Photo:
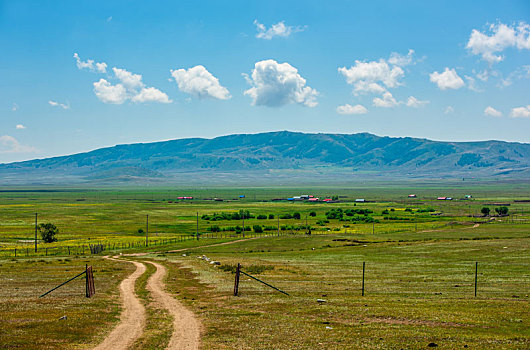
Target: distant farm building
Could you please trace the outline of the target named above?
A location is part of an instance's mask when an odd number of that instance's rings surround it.
[[[414,194],[410,194],[409,193],[408,198],[416,198],[418,197]]]
[[[355,199],[355,202],[365,202],[365,199],[363,198],[359,198],[361,199]]]

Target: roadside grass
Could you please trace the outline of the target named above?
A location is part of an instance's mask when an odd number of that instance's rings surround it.
[[[251,240],[228,245],[196,249],[185,256],[166,254],[166,258],[188,269],[170,268],[172,291],[193,293],[182,299],[202,318],[205,328],[203,347],[209,349],[292,349],[425,348],[432,342],[447,350],[468,347],[476,349],[496,348],[509,349],[527,348],[530,344],[529,327],[530,258],[528,254],[530,239],[522,237],[529,231],[520,228],[520,232],[499,233],[493,225],[481,229],[484,235],[497,235],[499,239],[458,240],[459,233],[467,234],[467,230],[445,232],[453,239],[403,242],[395,241],[348,245],[349,235],[304,236]],[[234,275],[229,268],[239,262],[247,272],[253,269],[258,277],[289,293],[290,298],[241,275],[240,297],[232,297]],[[365,296],[361,297],[362,261],[366,261]],[[474,297],[475,260],[479,262],[478,295]],[[227,266],[226,271],[198,258],[203,255],[220,262],[222,266]],[[185,273],[187,278],[176,277]]]
[[[86,348],[96,345],[113,325],[118,321],[120,312],[119,284],[131,271],[130,265],[99,258],[72,258],[68,259],[36,259],[0,260],[0,347],[4,349],[24,348],[28,349],[71,348]],[[41,294],[83,271],[86,264],[93,265],[96,293],[92,298],[85,298],[85,280],[81,277],[71,282],[42,298],[38,298]]]

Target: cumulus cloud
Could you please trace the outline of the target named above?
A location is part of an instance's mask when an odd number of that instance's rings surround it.
[[[11,112],[12,110],[13,112],[18,110],[19,108],[18,104],[14,103],[13,103],[11,108]]]
[[[388,61],[390,64],[402,67],[409,65],[413,63],[413,56],[415,51],[411,49],[410,48],[406,56],[404,56],[398,53],[394,52],[392,52]]]
[[[397,106],[399,104],[390,92],[389,93],[388,91],[383,94],[382,98],[377,97],[373,99],[373,105],[377,107],[389,108]]]
[[[459,89],[465,85],[464,81],[458,75],[454,69],[450,69],[446,67],[443,73],[439,73],[436,71],[430,74],[430,81],[436,84],[441,90],[452,89]]]
[[[94,87],[94,91],[96,95],[102,102],[112,104],[121,104],[125,102],[128,98],[126,88],[121,84],[112,85],[111,83],[104,79],[101,79],[97,82],[93,83]]]
[[[525,108],[525,106],[513,108],[511,112],[511,116],[515,118],[530,118],[530,105],[526,106]]]
[[[450,114],[454,113],[454,108],[451,106],[447,106],[444,110],[444,114]]]
[[[297,69],[288,63],[279,63],[273,60],[263,60],[255,63],[255,67],[252,71],[251,77],[244,75],[247,81],[252,87],[243,93],[253,98],[252,105],[259,105],[273,107],[281,106],[292,103],[295,103],[314,108],[317,104],[316,99],[318,92],[314,89],[306,85],[306,80],[299,74]]]
[[[170,103],[172,102],[166,94],[158,89],[153,87],[148,87],[143,83],[141,75],[132,73],[124,69],[114,67],[113,70],[115,77],[120,83],[114,84],[103,78],[93,84],[95,94],[102,102],[110,104],[122,104],[126,101],[129,100],[136,103],[153,102],[164,103]]]
[[[368,111],[365,107],[359,104],[354,106],[353,106],[349,104],[344,104],[346,105],[338,106],[336,110],[338,114],[350,115],[359,114],[366,114]]]
[[[48,101],[49,105],[50,105],[54,107],[58,107],[66,110],[67,109],[71,108],[70,107],[69,105],[64,104],[54,101],[50,100]]]
[[[214,98],[222,100],[226,100],[231,98],[229,91],[219,83],[219,80],[214,76],[202,65],[198,65],[188,69],[183,69],[171,70],[171,75],[177,83],[180,90],[197,98]]]
[[[399,79],[404,76],[404,72],[402,68],[398,66],[391,66],[383,58],[378,61],[365,62],[356,60],[354,65],[349,68],[343,67],[339,67],[338,70],[346,79],[347,83],[354,86],[354,93],[364,92],[375,93],[381,93],[387,90],[385,88],[392,88],[400,85]]]
[[[506,49],[512,47],[520,49],[530,49],[530,25],[524,22],[520,22],[517,26],[511,26],[501,23],[489,25],[489,33],[480,32],[479,30],[473,29],[466,47],[475,55],[480,55],[483,60],[487,61],[491,65],[501,61],[505,58],[500,53]]]
[[[486,109],[485,107],[484,114],[486,115],[496,117],[502,117],[503,113],[490,106],[489,105]]]
[[[284,21],[279,22],[271,25],[271,27],[267,29],[265,25],[260,23],[256,20],[254,21],[257,31],[256,38],[270,40],[275,37],[281,37],[285,38],[290,36],[293,33],[305,31],[304,30],[308,27],[304,26],[299,26],[295,27],[291,26],[286,26]]]
[[[116,77],[123,85],[126,89],[131,90],[138,89],[144,87],[144,85],[142,82],[142,77],[141,75],[132,73],[127,71],[127,70],[114,67],[112,69]]]
[[[486,115],[496,117],[502,117],[503,113],[490,106],[489,105],[486,109],[485,107],[484,114]]]
[[[170,103],[172,102],[165,93],[153,87],[146,88],[142,88],[139,93],[138,93],[131,98],[131,101],[140,103],[147,102]]]
[[[87,69],[93,72],[104,73],[106,73],[107,64],[103,62],[97,63],[99,62],[94,62],[94,60],[89,59],[85,61],[82,61],[80,57],[77,53],[74,53],[73,57],[75,58],[77,67],[81,70],[83,69]]]
[[[26,129],[26,127],[25,126],[21,124],[17,124],[16,127],[16,129],[21,130],[22,129]]]
[[[413,96],[410,96],[407,101],[406,104],[406,106],[410,107],[417,108],[424,106],[430,102],[430,101],[425,100],[423,101],[419,100]]]
[[[29,153],[37,151],[34,147],[21,144],[18,140],[11,136],[7,135],[2,135],[0,138],[0,154],[13,153]]]

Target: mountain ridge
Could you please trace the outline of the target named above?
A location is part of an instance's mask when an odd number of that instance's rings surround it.
[[[132,177],[137,178],[172,178],[181,174],[198,172],[215,174],[239,171],[269,173],[279,170],[302,170],[310,172],[320,167],[337,168],[339,173],[357,173],[365,171],[401,177],[412,176],[422,177],[457,176],[528,176],[530,165],[530,144],[492,140],[486,141],[451,142],[408,137],[397,137],[379,136],[368,133],[345,134],[307,133],[283,131],[253,134],[234,134],[211,138],[190,138],[144,143],[123,144],[70,155],[0,164],[0,175],[10,178],[22,174],[29,179],[43,174],[75,178],[79,180]]]

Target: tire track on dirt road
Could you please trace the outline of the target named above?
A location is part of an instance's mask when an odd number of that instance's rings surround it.
[[[192,312],[185,307],[177,300],[165,291],[164,279],[167,273],[166,268],[158,263],[147,261],[156,267],[156,271],[148,280],[146,289],[149,290],[156,302],[157,302],[170,313],[173,318],[173,333],[166,349],[176,350],[177,349],[198,349],[200,344],[200,323]]]
[[[135,290],[135,282],[146,270],[146,266],[140,262],[129,261],[136,266],[136,270],[128,277],[120,283],[120,297],[122,301],[122,311],[118,325],[112,331],[94,350],[124,350],[130,348],[136,339],[141,336],[144,330],[146,317],[145,314],[145,308],[136,295]],[[107,258],[113,260],[117,259]]]

